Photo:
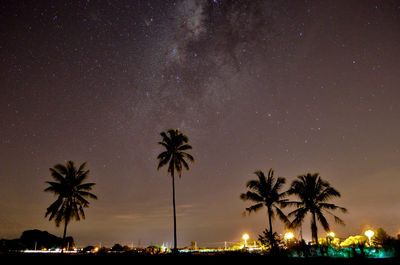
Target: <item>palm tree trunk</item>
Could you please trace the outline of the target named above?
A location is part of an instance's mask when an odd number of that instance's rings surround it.
[[[61,253],[63,253],[65,244],[66,233],[67,229],[68,222],[69,221],[65,220],[65,224],[64,229],[63,236],[62,240]]]
[[[177,253],[177,241],[176,224],[176,214],[175,197],[175,191],[174,176],[174,172],[172,169],[171,177],[172,175],[172,180],[173,198],[173,210],[174,228],[174,246],[173,253]]]
[[[302,224],[300,224],[300,239],[303,240],[302,228]]]
[[[318,247],[318,240],[317,229],[316,216],[314,212],[312,214],[312,236],[315,241],[315,243]]]
[[[271,207],[268,207],[268,211],[269,227],[269,232],[272,237],[273,232],[272,231],[272,220],[271,213],[272,215]]]

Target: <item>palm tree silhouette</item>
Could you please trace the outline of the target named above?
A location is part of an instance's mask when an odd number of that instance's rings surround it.
[[[47,192],[51,192],[58,196],[55,202],[52,203],[47,209],[45,217],[49,216],[49,221],[54,220],[57,227],[64,221],[64,229],[62,243],[62,251],[63,251],[67,228],[70,221],[74,219],[78,221],[82,218],[85,219],[84,208],[89,206],[88,198],[97,199],[97,196],[89,192],[96,183],[82,183],[88,178],[89,170],[85,170],[86,161],[77,169],[75,166],[73,161],[68,161],[66,165],[58,164],[49,169],[55,182],[49,181],[45,182],[50,185],[43,191]]]
[[[162,141],[157,143],[165,148],[165,150],[159,154],[157,158],[159,161],[157,169],[159,170],[163,166],[168,164],[168,172],[172,178],[173,202],[173,209],[174,231],[174,253],[178,252],[177,251],[176,221],[175,193],[175,172],[179,173],[179,177],[181,177],[182,169],[189,170],[189,166],[185,159],[193,163],[194,159],[191,155],[184,151],[193,149],[188,143],[189,140],[187,136],[183,134],[177,129],[170,129],[166,132],[161,132]]]
[[[287,201],[286,196],[286,192],[279,192],[282,187],[286,182],[285,178],[281,177],[275,178],[273,169],[271,168],[268,172],[268,177],[266,177],[262,171],[258,170],[253,173],[257,175],[258,179],[248,181],[246,186],[249,190],[247,192],[240,195],[240,198],[245,201],[247,200],[257,203],[245,209],[249,214],[254,211],[256,212],[265,206],[267,209],[267,213],[269,225],[270,238],[273,234],[272,225],[272,220],[276,213],[281,220],[286,224],[289,223],[288,219],[284,213],[282,212],[280,208],[285,206]]]
[[[322,180],[318,173],[312,174],[308,173],[305,175],[298,176],[298,179],[293,181],[289,190],[288,189],[288,194],[297,196],[301,201],[292,201],[287,203],[287,205],[293,205],[297,207],[297,209],[288,214],[289,217],[295,217],[290,226],[293,228],[300,226],[304,220],[307,213],[311,213],[311,225],[312,237],[316,245],[318,245],[317,225],[317,219],[325,230],[326,231],[330,230],[329,224],[324,215],[325,212],[334,217],[335,222],[344,225],[344,223],[342,219],[330,212],[330,210],[339,210],[346,214],[347,210],[348,209],[326,202],[334,197],[341,197],[340,193],[329,184],[329,182]]]

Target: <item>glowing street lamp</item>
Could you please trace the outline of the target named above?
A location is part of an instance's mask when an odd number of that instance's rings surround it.
[[[367,235],[369,242],[369,246],[371,246],[371,239],[374,235],[374,231],[370,230],[368,230],[364,233],[366,237]]]
[[[334,238],[335,237],[335,233],[334,232],[330,232],[326,235],[329,237]]]
[[[292,232],[288,232],[284,234],[284,238],[289,241],[290,240],[294,238],[294,234]]]
[[[331,231],[332,232],[327,233],[326,237],[327,241],[327,243],[329,246],[332,240],[333,238],[334,240],[335,234],[335,233]]]
[[[249,236],[246,232],[244,235],[243,233],[242,239],[245,241],[244,246],[246,249],[247,245],[247,241],[249,238]]]
[[[286,232],[284,235],[284,239],[286,240],[286,244],[288,245],[290,240],[294,238],[294,234],[291,232]]]

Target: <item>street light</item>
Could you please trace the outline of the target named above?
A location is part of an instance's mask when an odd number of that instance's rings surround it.
[[[249,236],[246,232],[244,235],[243,233],[242,239],[243,239],[245,243],[244,244],[244,248],[248,247],[247,246],[247,241],[249,238]]]
[[[335,233],[331,231],[332,232],[327,233],[326,240],[327,238],[327,245],[329,246],[332,240],[333,238],[334,240],[335,234]]]
[[[326,235],[332,238],[336,237],[335,236],[335,233],[334,232],[330,232]]]
[[[293,238],[294,238],[294,234],[292,232],[288,232],[284,234],[284,238],[289,241],[290,240]]]
[[[364,232],[365,236],[367,236],[369,241],[369,245],[371,248],[371,239],[374,235],[374,231],[370,230],[368,230]]]
[[[286,240],[286,244],[288,245],[290,241],[290,240],[294,238],[294,234],[291,232],[286,232],[284,235],[284,239]]]

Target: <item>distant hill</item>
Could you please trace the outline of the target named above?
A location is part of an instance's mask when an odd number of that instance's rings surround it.
[[[46,231],[42,231],[36,229],[24,231],[19,239],[10,239],[12,240],[4,239],[0,239],[0,251],[19,250],[23,250],[28,249],[32,250],[36,248],[38,250],[45,248],[48,249],[56,248],[60,248],[62,244],[62,238],[56,236],[51,234]],[[66,237],[66,245],[68,242],[70,247],[74,247],[74,241],[72,237]]]

